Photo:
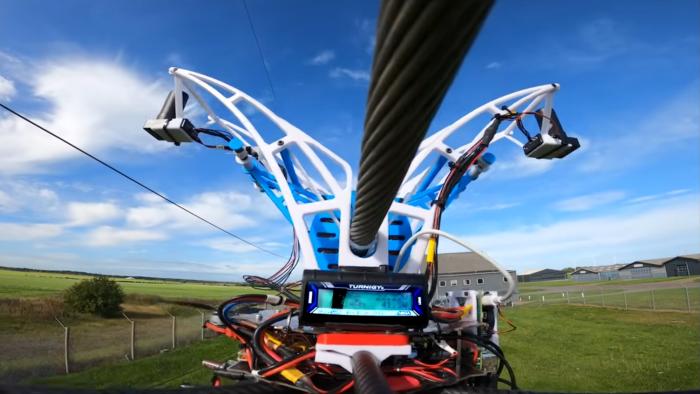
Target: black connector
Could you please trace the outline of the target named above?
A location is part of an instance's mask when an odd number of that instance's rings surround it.
[[[563,158],[580,147],[578,139],[567,136],[553,108],[549,120],[550,126],[549,130],[542,130],[544,116],[541,110],[536,111],[536,118],[541,131],[540,133],[527,142],[523,147],[524,153],[529,157],[540,159],[544,159]]]

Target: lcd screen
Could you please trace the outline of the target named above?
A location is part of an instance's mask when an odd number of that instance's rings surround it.
[[[383,291],[385,292],[372,291],[350,290],[337,288],[335,289],[319,289],[318,294],[318,305],[311,313],[316,314],[339,315],[372,316],[417,316],[417,314],[413,309],[413,300],[411,292],[399,291]]]

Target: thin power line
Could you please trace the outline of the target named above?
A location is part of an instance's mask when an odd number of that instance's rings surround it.
[[[2,103],[0,103],[0,107],[48,134],[73,148],[118,174],[157,196],[187,213],[234,238],[259,250],[264,252],[282,258],[286,258],[276,253],[268,250],[229,231],[204,218],[196,213],[175,202],[167,197],[118,169],[90,153],[72,143],[28,118]]]
[[[268,84],[269,84],[271,91],[274,100],[277,101],[275,90],[272,82],[269,69],[265,60],[264,54],[251,17],[247,4],[246,0],[242,0],[244,8],[251,30],[253,36],[255,41],[262,64],[264,69]]]

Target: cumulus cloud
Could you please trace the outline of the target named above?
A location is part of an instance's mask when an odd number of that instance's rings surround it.
[[[502,67],[502,63],[497,61],[494,61],[489,63],[484,67],[487,69],[497,69]]]
[[[117,228],[110,226],[101,226],[87,233],[86,238],[87,244],[91,246],[106,246],[121,245],[125,243],[139,242],[160,240],[167,239],[166,235],[160,232],[152,230],[140,230]]]
[[[30,115],[33,120],[92,153],[120,150],[131,150],[145,152],[166,148],[167,144],[158,144],[141,130],[144,120],[150,117],[160,106],[167,91],[164,83],[144,77],[137,72],[113,61],[82,58],[65,58],[40,64],[25,64],[25,68],[36,72],[25,72],[25,83],[32,88],[31,95],[45,103],[48,110]],[[46,171],[58,162],[77,157],[81,154],[16,117],[5,115],[0,118],[0,129],[5,130],[0,135],[0,165],[5,173],[28,173]]]
[[[313,58],[309,59],[308,63],[312,65],[323,65],[328,63],[334,59],[335,55],[334,51],[330,50],[323,50],[314,56]]]
[[[22,223],[0,222],[0,241],[30,241],[57,237],[63,233],[63,229],[61,225],[49,223]]]
[[[700,251],[700,207],[697,203],[699,195],[688,195],[662,200],[650,205],[627,206],[633,208],[606,215],[592,215],[585,218],[560,220],[544,225],[521,226],[488,233],[476,233],[465,235],[464,239],[468,240],[509,266],[518,269],[539,268],[547,266],[558,267],[599,263],[612,263],[615,258],[623,261],[640,258],[662,257],[677,254],[681,251]],[[454,247],[446,245],[451,251]]]
[[[16,88],[15,90],[14,82],[0,75],[0,100],[6,101],[10,101],[14,97],[16,93]]]
[[[74,226],[85,226],[110,221],[119,218],[122,214],[121,210],[116,204],[108,202],[73,202],[66,205],[69,222],[68,224]]]

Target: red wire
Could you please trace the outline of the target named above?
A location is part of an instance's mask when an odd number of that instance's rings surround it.
[[[274,375],[286,369],[288,369],[298,364],[315,356],[315,352],[310,352],[281,365],[273,369],[262,374],[261,376],[266,377]]]

